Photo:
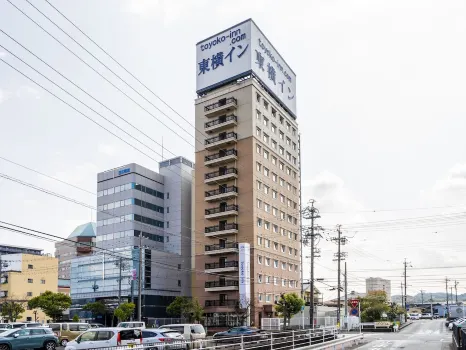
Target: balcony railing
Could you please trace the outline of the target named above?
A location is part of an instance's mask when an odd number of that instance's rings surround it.
[[[223,98],[219,100],[218,101],[218,102],[208,105],[207,104],[204,108],[205,112],[209,112],[224,106],[230,104],[237,105],[237,101],[236,98],[232,97],[228,97],[230,98]]]
[[[207,209],[205,209],[205,215],[211,215],[225,212],[234,211],[238,211],[240,206],[236,205],[231,204],[233,205],[228,205],[223,207],[219,207]]]
[[[232,307],[232,308],[236,307],[237,304],[238,306],[238,300],[206,300],[205,303],[205,307]]]
[[[207,173],[205,174],[205,178],[206,180],[209,179],[230,174],[238,174],[238,172],[236,168],[229,168],[227,169],[218,171]]]
[[[238,243],[234,242],[229,242],[224,244],[206,245],[205,247],[205,252],[212,251],[227,249],[238,249]]]
[[[219,118],[205,123],[205,127],[206,129],[218,125],[231,122],[237,122],[237,116],[233,115],[229,115],[231,116],[227,116],[224,118]]]
[[[238,224],[234,223],[228,223],[226,224],[221,226],[217,225],[208,227],[205,227],[205,233],[209,233],[222,231],[231,230],[238,230]]]
[[[213,269],[230,268],[234,268],[239,266],[238,261],[225,261],[227,262],[217,263],[206,263],[205,265],[205,269],[208,270]]]
[[[216,136],[205,140],[205,145],[207,146],[215,143],[221,141],[233,139],[237,139],[237,133],[233,132],[229,132],[222,136]]]
[[[208,191],[206,191],[205,194],[206,197],[216,196],[217,195],[231,193],[236,192],[236,193],[238,192],[238,188],[235,186],[231,186],[229,187],[222,187],[224,188]]]
[[[230,149],[222,153],[218,153],[206,156],[205,157],[205,162],[211,161],[214,160],[221,158],[227,157],[232,155],[237,156],[237,150],[235,149]]]
[[[205,282],[205,288],[211,288],[230,287],[235,287],[239,286],[239,281],[233,280],[227,280],[223,281],[211,281]]]

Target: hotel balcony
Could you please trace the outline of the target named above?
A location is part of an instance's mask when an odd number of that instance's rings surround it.
[[[228,242],[223,244],[207,245],[205,247],[205,255],[225,254],[232,253],[237,254],[239,251],[238,247],[238,243],[234,242]]]
[[[238,224],[234,223],[229,223],[222,225],[218,225],[207,227],[205,227],[205,236],[207,237],[224,235],[237,234],[238,232]]]
[[[210,202],[212,202],[226,199],[236,197],[238,194],[238,188],[235,186],[231,186],[229,187],[223,187],[219,189],[208,191],[205,192],[205,201]]]
[[[238,300],[206,300],[205,303],[205,307],[220,307],[235,308],[238,303]]]
[[[237,216],[238,214],[239,209],[238,205],[226,205],[228,206],[223,206],[207,209],[205,209],[205,219],[216,219],[223,218],[231,216]]]
[[[236,168],[229,168],[225,169],[222,169],[218,171],[207,173],[205,174],[205,178],[204,183],[207,184],[215,184],[219,182],[235,179],[238,177],[238,172]]]
[[[221,130],[229,127],[236,126],[237,124],[237,116],[233,115],[228,115],[230,116],[221,116],[214,120],[205,123],[205,131],[208,133]]]
[[[220,262],[214,263],[206,263],[205,266],[205,272],[208,273],[232,272],[237,272],[238,270],[238,265],[239,267],[238,261],[225,261],[227,262],[218,263]]]
[[[208,117],[212,117],[223,113],[229,112],[237,108],[237,102],[236,98],[232,97],[228,97],[230,98],[224,98],[220,99],[216,102],[205,106],[204,108],[205,116]]]
[[[222,281],[211,281],[205,282],[205,290],[206,292],[227,291],[234,291],[239,289],[239,281],[235,280],[226,280]]]
[[[235,161],[238,159],[237,154],[237,150],[235,149],[231,149],[224,151],[206,156],[205,157],[205,163],[203,163],[207,166],[216,166],[224,164]]]
[[[222,133],[217,136],[211,138],[205,139],[205,149],[207,150],[211,150],[222,147],[232,144],[235,144],[237,141],[237,133],[233,132],[230,132],[226,133]]]

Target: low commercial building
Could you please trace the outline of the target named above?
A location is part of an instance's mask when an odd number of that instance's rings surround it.
[[[29,254],[9,254],[2,256],[2,275],[0,287],[0,303],[6,300],[13,300],[24,304],[26,310],[17,321],[29,321],[46,322],[50,319],[40,310],[30,310],[26,307],[27,301],[34,297],[38,296],[47,291],[58,292],[58,259],[50,256]]]
[[[69,280],[70,278],[71,261],[74,257],[90,255],[93,253],[93,246],[95,245],[96,229],[96,224],[91,222],[78,226],[65,240],[55,243],[55,257],[59,259],[59,278],[65,280]]]

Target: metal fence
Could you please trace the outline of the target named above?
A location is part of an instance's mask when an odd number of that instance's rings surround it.
[[[162,341],[154,343],[147,343],[124,346],[103,348],[98,348],[101,350],[178,350],[186,350],[196,348],[206,350],[241,350],[245,349],[256,350],[290,350],[318,344],[323,344],[337,339],[338,331],[336,327],[325,327],[321,328],[300,330],[269,332],[263,331],[259,333],[236,336],[223,336],[189,342],[185,340],[165,339]]]

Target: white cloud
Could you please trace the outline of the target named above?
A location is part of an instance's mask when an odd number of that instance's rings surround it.
[[[22,86],[16,90],[16,96],[19,98],[29,98],[40,99],[41,97],[39,90],[27,85],[23,86]]]
[[[111,156],[115,155],[116,151],[116,147],[112,145],[106,144],[99,144],[98,147],[98,152],[105,155],[110,156]]]

